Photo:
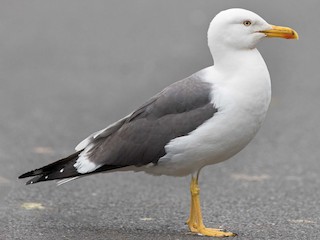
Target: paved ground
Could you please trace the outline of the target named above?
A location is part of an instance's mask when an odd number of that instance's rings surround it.
[[[300,33],[301,41],[268,40],[259,45],[269,67],[273,82],[273,101],[265,125],[250,146],[231,160],[205,169],[201,177],[202,201],[206,225],[226,228],[239,234],[235,239],[319,239],[320,229],[320,180],[319,147],[320,131],[319,96],[320,84],[318,70],[320,55],[318,43],[320,35],[318,27],[320,1],[291,2],[267,1],[261,2],[239,0],[227,1],[151,1],[43,1],[8,1],[1,1],[0,16],[0,167],[0,239],[202,239],[188,233],[184,222],[187,218],[189,206],[188,178],[151,177],[143,174],[115,173],[88,177],[56,188],[55,182],[26,186],[16,177],[25,171],[41,166],[72,152],[75,145],[90,133],[102,128],[128,113],[165,86],[211,64],[205,34],[210,19],[220,10],[236,6],[256,11],[272,23],[292,26]]]

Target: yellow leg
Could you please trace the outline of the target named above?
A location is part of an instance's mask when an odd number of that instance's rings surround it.
[[[220,229],[206,228],[203,222],[200,204],[200,189],[198,185],[198,177],[199,176],[195,177],[192,176],[192,178],[190,186],[191,198],[191,202],[190,215],[188,220],[187,223],[191,232],[196,233],[200,235],[216,237],[225,237],[236,236],[236,234],[229,232],[227,232],[222,229]]]

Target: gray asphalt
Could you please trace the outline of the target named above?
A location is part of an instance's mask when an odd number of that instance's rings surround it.
[[[73,152],[74,146],[92,132],[101,129],[130,112],[167,85],[211,64],[212,60],[206,46],[206,31],[211,18],[221,10],[233,7],[241,7],[255,11],[271,23],[291,26],[300,33],[300,41],[288,41],[277,39],[268,39],[260,44],[259,48],[266,61],[270,71],[273,85],[273,97],[271,107],[264,126],[251,144],[233,159],[204,169],[201,176],[201,191],[204,219],[208,226],[225,228],[239,234],[235,239],[320,239],[320,198],[319,129],[320,115],[319,110],[320,96],[319,61],[320,57],[319,40],[319,1],[251,1],[239,0],[223,1],[213,0],[191,1],[180,0],[100,1],[51,1],[47,0],[17,1],[1,1],[0,16],[0,189],[0,239],[202,239],[188,233],[185,223],[189,209],[189,178],[154,177],[139,173],[113,173],[88,177],[57,187],[54,182],[25,186],[23,181],[16,179],[21,173],[42,166]],[[25,203],[33,203],[33,209]]]

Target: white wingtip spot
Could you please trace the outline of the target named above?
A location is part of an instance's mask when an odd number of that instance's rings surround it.
[[[60,173],[63,173],[64,172],[64,168],[63,167],[60,171]]]
[[[48,179],[48,175],[44,177],[46,178],[44,179]]]

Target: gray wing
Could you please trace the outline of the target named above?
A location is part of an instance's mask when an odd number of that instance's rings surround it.
[[[93,133],[86,138],[78,144],[75,148],[76,151],[81,151],[91,143],[95,142],[97,139],[102,138],[106,138],[111,135],[115,132],[124,124],[126,120],[131,114],[127,116],[110,125],[106,128],[99,131]]]
[[[195,76],[190,77],[175,83],[166,88],[161,92],[153,97],[138,109],[131,114],[106,128],[90,136],[82,142],[82,147],[92,143],[94,146],[90,150],[88,154],[89,159],[96,164],[102,166],[131,166],[129,165],[141,166],[150,163],[156,163],[161,157],[165,155],[165,145],[175,138],[187,135],[214,115],[217,111],[211,102],[211,84],[202,81]]]

